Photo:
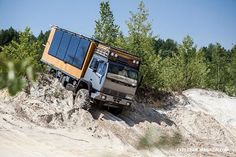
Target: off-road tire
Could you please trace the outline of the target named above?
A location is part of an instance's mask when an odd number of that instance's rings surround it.
[[[74,108],[76,108],[88,110],[91,108],[90,98],[89,95],[89,91],[86,89],[80,89],[76,94],[74,102]]]

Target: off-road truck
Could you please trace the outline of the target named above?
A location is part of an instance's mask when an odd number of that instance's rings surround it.
[[[113,47],[95,39],[86,37],[82,35],[60,28],[56,26],[52,26],[49,37],[44,50],[41,61],[47,64],[55,75],[66,88],[73,91],[75,95],[74,105],[80,108],[89,108],[91,102],[96,102],[105,106],[116,108],[120,110],[125,106],[129,106],[133,103],[133,99],[138,85],[138,74],[140,63],[140,58],[125,51],[119,48]]]

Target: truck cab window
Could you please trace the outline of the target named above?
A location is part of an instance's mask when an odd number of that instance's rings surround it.
[[[138,74],[136,73],[138,73],[135,69],[125,66],[121,64],[113,63],[115,62],[110,62],[109,65],[108,72],[114,74],[125,77],[135,80],[139,79],[138,78]]]
[[[91,63],[89,68],[95,70],[97,70],[98,64],[98,59],[97,58],[93,58],[92,62]]]
[[[98,58],[93,58],[92,62],[91,63],[89,68],[93,70],[95,72],[99,73],[100,75],[104,75],[106,70],[107,65],[105,61],[97,59]]]
[[[99,61],[99,62],[98,66],[97,71],[100,75],[104,75],[106,70],[107,64],[106,65],[105,61]]]

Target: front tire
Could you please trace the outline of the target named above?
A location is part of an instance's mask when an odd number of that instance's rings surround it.
[[[89,95],[89,91],[86,89],[80,89],[76,94],[74,104],[74,108],[76,108],[88,110],[91,108],[90,98]]]

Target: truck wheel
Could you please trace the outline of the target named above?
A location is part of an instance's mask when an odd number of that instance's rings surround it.
[[[84,109],[89,110],[91,107],[89,93],[90,92],[86,89],[80,89],[76,94],[74,102],[74,108]]]

